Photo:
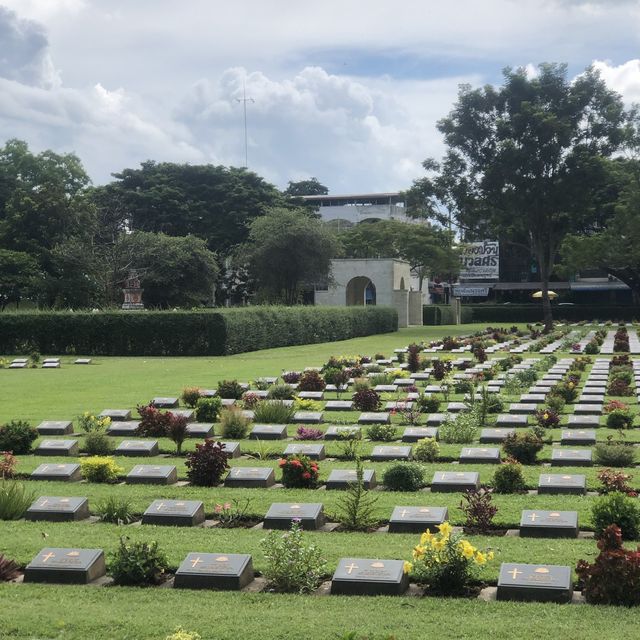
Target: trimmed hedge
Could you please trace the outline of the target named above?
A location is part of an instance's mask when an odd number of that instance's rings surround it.
[[[27,354],[33,350],[48,354],[74,354],[123,356],[146,355],[182,356],[230,354],[275,347],[342,340],[379,333],[396,331],[398,326],[397,311],[387,307],[289,307],[264,306],[235,309],[192,311],[98,312],[33,312],[0,314],[0,354]]]
[[[542,305],[538,304],[507,304],[495,305],[487,304],[467,305],[462,307],[462,323],[487,323],[496,322],[529,323],[541,322],[543,318]],[[610,305],[604,306],[582,305],[552,305],[553,319],[573,321],[600,319],[605,320],[629,320],[640,318],[640,308],[632,306]],[[423,321],[425,325],[453,324],[453,318],[452,308],[447,305],[424,305],[423,310]]]

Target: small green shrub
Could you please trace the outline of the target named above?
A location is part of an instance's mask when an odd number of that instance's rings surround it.
[[[383,483],[388,490],[393,491],[418,491],[424,485],[424,470],[421,465],[403,462],[392,465],[385,469],[383,476]]]
[[[114,524],[123,525],[129,524],[136,519],[131,500],[125,497],[119,496],[108,496],[97,503],[95,507],[95,512],[101,521]]]
[[[438,396],[429,394],[421,393],[417,399],[416,404],[421,411],[432,413],[433,412],[437,412],[440,405],[442,401]]]
[[[285,593],[308,593],[317,588],[325,572],[326,563],[319,548],[312,542],[306,540],[300,523],[294,522],[288,532],[271,531],[260,543],[266,562],[264,574],[271,588],[275,591]]]
[[[195,416],[197,421],[203,423],[211,423],[217,421],[222,409],[222,403],[220,398],[216,396],[208,398],[200,398],[196,401],[195,410]]]
[[[38,438],[38,431],[26,421],[14,420],[6,424],[0,426],[0,451],[9,451],[16,455],[23,455],[30,452],[33,442]]]
[[[163,581],[168,567],[168,560],[166,556],[158,547],[157,542],[129,542],[129,538],[121,537],[119,546],[116,551],[110,554],[110,572],[115,584],[137,586],[158,584]]]
[[[592,507],[592,520],[596,537],[600,537],[606,528],[613,524],[617,525],[621,529],[623,538],[627,540],[637,539],[640,535],[640,509],[637,498],[629,497],[623,493],[614,492],[596,499]]]
[[[294,411],[301,411],[318,412],[322,411],[322,403],[309,399],[300,398],[296,397],[293,405]]]
[[[23,517],[24,514],[35,498],[35,493],[27,489],[24,484],[13,480],[2,480],[0,483],[0,520],[17,520]]]
[[[198,401],[201,397],[201,389],[198,387],[185,387],[182,392],[181,397],[182,401],[187,407],[194,408],[196,407]]]
[[[361,460],[356,456],[356,479],[353,483],[349,483],[347,490],[341,495],[336,506],[336,511],[335,518],[341,524],[343,528],[349,531],[368,531],[377,521],[374,515],[374,508],[378,497],[365,488],[363,477],[363,468]]]
[[[522,466],[518,461],[509,459],[500,465],[493,474],[492,485],[496,493],[503,494],[508,494],[521,492],[526,489],[526,483],[522,471]]]
[[[268,398],[272,400],[290,400],[295,398],[295,391],[290,385],[286,384],[279,384],[271,387],[268,391]]]
[[[279,400],[267,400],[258,403],[254,409],[254,419],[256,423],[277,424],[286,424],[292,421],[295,413],[294,407],[290,407]]]
[[[392,424],[373,424],[367,428],[367,436],[371,441],[386,442],[395,441],[398,437],[398,430],[396,426]]]
[[[549,393],[545,398],[546,405],[549,409],[553,410],[558,414],[560,414],[564,408],[566,404],[566,402],[562,396]]]
[[[196,632],[190,632],[185,630],[179,625],[172,634],[166,636],[165,640],[202,640],[202,636]]]
[[[114,483],[118,481],[119,474],[123,473],[124,469],[118,466],[114,458],[110,456],[92,456],[80,460],[80,464],[82,475],[88,482],[99,483]]]
[[[92,431],[87,433],[84,439],[84,451],[90,456],[107,456],[113,452],[114,446],[112,439],[104,433],[100,431]]]
[[[233,408],[223,409],[220,415],[221,432],[223,437],[233,439],[241,439],[246,437],[249,429],[250,423],[250,419],[243,414],[241,409]]]
[[[607,427],[615,429],[630,429],[633,425],[634,417],[630,410],[616,409],[608,413],[606,423]]]
[[[421,462],[434,462],[437,458],[440,452],[440,447],[435,438],[425,438],[418,441],[415,445],[413,455],[415,459]]]
[[[101,418],[94,415],[89,412],[85,412],[77,418],[77,422],[80,429],[87,433],[98,431],[99,432],[105,431],[112,421],[109,417],[103,417]]]
[[[439,432],[440,441],[450,444],[467,444],[473,442],[476,437],[478,429],[477,417],[471,412],[462,412],[454,416],[448,415],[444,422],[440,425]]]
[[[233,399],[237,400],[241,398],[244,392],[244,389],[238,381],[234,379],[235,380],[225,380],[219,381],[217,388],[218,394],[219,397],[225,399]]]
[[[635,449],[632,444],[620,443],[616,443],[612,441],[602,442],[596,444],[594,450],[594,459],[597,464],[609,467],[628,467],[633,466],[635,458]]]
[[[544,446],[541,437],[530,431],[522,433],[516,432],[508,435],[503,442],[503,449],[508,456],[523,464],[534,464],[538,454]]]

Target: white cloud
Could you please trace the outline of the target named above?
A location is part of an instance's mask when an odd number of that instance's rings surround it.
[[[640,102],[640,59],[634,59],[616,66],[607,61],[596,60],[593,64],[594,68],[598,70],[609,87],[621,94],[626,104]]]

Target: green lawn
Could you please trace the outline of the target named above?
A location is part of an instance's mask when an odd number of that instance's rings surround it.
[[[565,640],[637,637],[637,611],[605,607],[484,602],[469,599],[300,596],[109,587],[103,588],[29,584],[0,584],[0,638],[85,640],[94,637],[120,639],[162,639],[178,625],[199,632],[203,638],[337,638],[351,630],[381,639],[390,634],[398,638],[498,638],[538,638],[546,634]],[[479,324],[456,327],[423,327],[336,343],[274,349],[228,357],[184,358],[95,358],[91,366],[72,366],[73,357],[63,357],[62,370],[0,370],[0,422],[17,418],[32,421],[73,419],[84,411],[98,412],[106,408],[134,408],[156,396],[179,395],[184,386],[215,387],[219,379],[234,378],[245,381],[287,370],[320,365],[331,355],[380,352],[387,355],[407,343],[480,330]],[[266,533],[260,529],[177,528],[142,525],[119,526],[93,522],[61,523],[0,521],[0,551],[24,566],[45,546],[115,549],[122,534],[134,540],[157,540],[174,570],[188,552],[252,553],[256,571],[266,566],[259,543]],[[86,496],[92,508],[107,495],[124,495],[139,516],[154,499],[202,499],[209,517],[217,503],[250,497],[249,514],[261,518],[273,502],[322,502],[331,517],[343,493],[334,491],[273,489],[263,490],[137,485],[24,481],[36,495]],[[486,566],[482,579],[495,584],[501,561],[562,564],[574,567],[579,558],[592,559],[597,551],[592,539],[558,540],[495,536],[470,536],[474,545],[496,549],[496,559]],[[328,562],[327,578],[343,556],[409,559],[418,535],[380,533],[308,532],[321,548]],[[582,530],[590,528],[593,496],[543,496],[524,494],[493,497],[499,510],[494,523],[501,528],[517,528],[522,509],[576,510]],[[384,525],[396,505],[447,506],[452,524],[463,524],[459,494],[420,492],[398,493],[376,490],[375,516]],[[548,467],[551,448],[547,445],[539,456],[541,464],[523,467],[528,488],[536,488],[539,473],[585,473],[589,490],[596,489],[598,467]],[[496,465],[452,465],[463,445],[441,444],[440,461],[424,465],[427,483],[437,470],[478,470],[482,482],[489,482]],[[232,465],[273,466],[288,441],[263,443],[242,440],[244,454],[271,454],[265,459],[246,457],[230,461]],[[173,443],[165,438],[159,440],[163,458],[153,463],[177,465],[180,479],[185,479],[184,457],[175,457]],[[77,458],[21,456],[18,470],[24,478],[39,464],[52,461],[71,462]],[[353,468],[353,462],[338,458],[320,462],[321,481],[335,468]],[[325,420],[352,425],[358,413],[325,412]],[[150,458],[116,458],[126,472],[136,464],[149,464]],[[365,468],[375,468],[379,483],[388,464],[365,461]],[[333,458],[342,454],[339,443],[327,442],[327,454]],[[602,426],[596,433],[599,441],[618,433]],[[640,428],[626,434],[629,441],[640,442]],[[361,452],[366,457],[376,443],[365,441]],[[187,440],[183,450],[190,451],[198,440]],[[550,432],[558,447],[561,429]],[[638,487],[640,474],[631,483]]]

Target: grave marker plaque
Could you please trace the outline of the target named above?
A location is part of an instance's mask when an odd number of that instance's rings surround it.
[[[205,521],[205,515],[203,503],[199,501],[159,500],[155,500],[147,509],[144,513],[142,519],[143,524],[167,525],[172,526],[197,526]]]
[[[580,415],[572,414],[567,417],[567,421],[566,426],[574,428],[575,427],[589,427],[596,428],[600,426],[600,416],[592,415]]]
[[[252,429],[249,436],[250,439],[259,440],[279,440],[287,438],[287,429],[286,425],[272,424],[255,424]]]
[[[167,485],[177,483],[177,470],[175,466],[167,465],[135,465],[126,477],[126,484],[158,484]]]
[[[497,595],[497,600],[515,600],[566,603],[571,601],[573,592],[571,578],[571,567],[552,565],[534,565],[510,563],[502,563],[498,580]]]
[[[575,449],[557,449],[552,449],[551,466],[591,466],[592,462],[592,451],[589,449],[585,450]]]
[[[187,425],[187,433],[188,437],[193,438],[211,438],[214,434],[214,427],[213,423],[191,423]]]
[[[137,435],[138,428],[140,423],[139,421],[112,421],[107,428],[107,434],[111,436],[132,436]]]
[[[356,470],[335,469],[331,471],[326,483],[326,490],[346,490],[350,484],[356,483],[357,479]],[[378,485],[375,476],[375,470],[367,469],[363,469],[363,482],[365,489],[371,489]]]
[[[77,440],[64,440],[42,440],[35,451],[36,455],[47,455],[70,456],[74,456],[78,455],[79,449],[79,445]]]
[[[416,442],[425,438],[431,438],[438,439],[438,427],[406,427],[402,436],[402,442]]]
[[[77,521],[85,519],[89,517],[89,508],[87,498],[79,497],[59,497],[43,496],[34,501],[25,513],[25,519],[31,521],[47,521],[56,522]]]
[[[241,457],[242,454],[240,444],[239,442],[229,441],[219,441],[220,443],[225,445],[224,450],[231,455],[228,457],[232,459]]]
[[[436,426],[440,425],[445,422],[447,418],[446,413],[431,413],[427,415],[426,424],[429,426]]]
[[[356,434],[362,431],[359,426],[330,426],[326,429],[325,434],[325,440],[341,440],[349,434]]]
[[[466,447],[462,449],[459,459],[461,463],[475,463],[500,464],[500,448],[474,447]]]
[[[477,490],[480,486],[478,472],[459,472],[447,471],[443,472],[439,471],[434,474],[431,484],[431,492],[463,492],[469,490]]]
[[[302,391],[297,394],[300,399],[306,399],[310,400],[319,401],[323,400],[324,396],[324,391]]]
[[[99,415],[100,418],[109,417],[113,421],[127,421],[131,419],[131,411],[127,409],[104,409]]]
[[[501,443],[510,435],[515,433],[515,429],[511,428],[486,428],[481,430],[481,434],[479,439],[480,443],[486,444],[495,443]]]
[[[381,462],[392,460],[410,460],[412,452],[411,446],[393,445],[380,445],[374,447],[371,454],[371,460]]]
[[[509,405],[509,413],[516,414],[526,414],[524,415],[534,414],[538,408],[536,404],[532,403],[513,403]]]
[[[40,435],[50,436],[61,435],[68,435],[74,433],[72,421],[44,421],[38,425],[37,430]]]
[[[571,475],[569,474],[541,474],[539,477],[538,490],[538,494],[564,494],[581,495],[586,493],[586,476],[578,474]]]
[[[179,402],[177,397],[156,397],[151,401],[156,408],[167,409],[178,407],[178,402]]]
[[[561,445],[596,445],[596,435],[594,430],[574,430],[564,429],[561,434]]]
[[[349,400],[330,400],[325,403],[324,410],[327,411],[351,411],[353,408],[353,402]]]
[[[499,414],[496,419],[496,427],[512,427],[516,428],[521,427],[528,427],[528,416],[521,414]]]
[[[294,519],[299,521],[304,530],[316,530],[321,528],[326,522],[323,505],[320,503],[273,503],[270,507],[263,522],[264,529],[289,529]]]
[[[74,584],[87,584],[105,575],[106,569],[104,554],[100,549],[45,548],[44,548],[26,567],[24,575],[24,582],[36,582]]]
[[[65,464],[55,464],[44,464],[40,465],[31,473],[30,478],[38,480],[77,482],[81,480],[80,465],[75,463]]]
[[[597,404],[590,403],[588,404],[586,403],[582,404],[580,403],[575,405],[574,410],[574,415],[583,415],[598,416],[602,415],[603,410],[603,406],[601,403]]]
[[[174,588],[240,590],[253,581],[254,575],[251,556],[243,554],[189,553],[176,572],[174,583]]]
[[[159,450],[158,441],[154,440],[145,441],[143,440],[125,440],[119,444],[115,451],[116,455],[139,457],[150,457],[158,455]]]
[[[321,444],[301,444],[295,443],[293,444],[289,444],[285,449],[283,454],[284,456],[297,455],[304,455],[313,460],[324,460],[326,457],[325,447]]]
[[[389,533],[421,533],[427,530],[433,532],[437,532],[437,526],[441,524],[448,519],[448,509],[444,507],[416,506],[395,506],[389,521]]]
[[[273,468],[269,467],[234,467],[229,472],[224,482],[225,487],[263,488],[272,487],[275,483],[275,476]]]
[[[465,402],[459,402],[449,402],[446,407],[446,411],[450,413],[457,413],[462,412],[470,410],[468,406]]]
[[[322,422],[323,418],[322,412],[304,411],[297,411],[294,415],[293,420],[301,424],[317,424]]]
[[[358,419],[358,423],[367,425],[374,424],[388,424],[391,422],[390,418],[390,414],[385,412],[364,412],[360,414]]]
[[[175,416],[185,418],[189,421],[193,419],[195,412],[193,409],[173,409],[169,411]]]
[[[523,510],[520,523],[520,537],[568,538],[576,538],[579,532],[578,525],[578,514],[574,511],[557,511]]]
[[[404,561],[355,558],[341,558],[332,579],[331,588],[331,594],[360,595],[400,595],[407,590],[409,583],[408,575],[404,571]]]

